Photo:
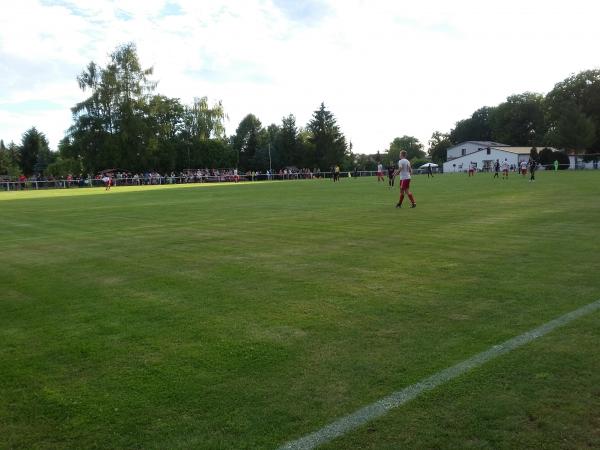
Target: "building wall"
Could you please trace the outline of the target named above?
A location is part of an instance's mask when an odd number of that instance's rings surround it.
[[[481,144],[475,143],[468,142],[452,147],[447,150],[447,158],[448,160],[461,157],[464,149],[466,155],[477,152],[481,148]]]
[[[517,165],[523,160],[527,161],[529,158],[529,154],[519,154],[508,152],[493,148],[491,148],[489,154],[484,150],[469,154],[459,158],[448,161],[443,164],[443,170],[445,173],[462,172],[467,171],[470,163],[475,163],[478,171],[482,170],[488,166],[489,170],[493,170],[493,164],[497,158],[502,163],[504,161],[505,157],[510,165]]]

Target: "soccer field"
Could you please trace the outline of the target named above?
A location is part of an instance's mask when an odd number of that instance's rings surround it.
[[[484,175],[415,176],[411,186],[418,208],[394,208],[399,192],[371,178],[254,183],[74,190],[0,192],[0,449],[273,449],[318,430],[337,419],[501,343],[600,298],[600,172],[582,172],[538,173],[535,184],[515,174],[507,181]],[[596,311],[417,397],[376,420],[322,446],[328,449],[387,448],[600,448],[600,312]]]

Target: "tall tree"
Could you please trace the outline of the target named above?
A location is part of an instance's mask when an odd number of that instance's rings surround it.
[[[472,140],[479,140],[488,141],[492,139],[492,127],[490,121],[490,116],[495,108],[492,107],[482,107],[473,113],[469,119],[462,120],[456,123],[455,128],[450,131],[450,140],[453,144],[457,144],[461,142]]]
[[[14,143],[10,143],[8,149],[5,145],[3,140],[0,140],[0,175],[7,175],[14,176],[18,175],[19,170],[18,157],[18,151]]]
[[[110,63],[103,69],[92,61],[78,78],[80,88],[91,93],[90,97],[75,106],[72,110],[74,115],[75,123],[70,130],[70,135],[73,139],[73,148],[83,159],[90,170],[95,170],[109,166],[139,169],[148,163],[148,145],[149,131],[146,119],[148,112],[148,101],[157,84],[148,78],[153,72],[152,68],[142,70],[134,43],[130,43],[119,47],[110,55]]]
[[[556,84],[554,88],[546,97],[546,102],[549,121],[549,129],[546,142],[550,145],[582,151],[591,155],[585,160],[598,160],[597,155],[600,151],[600,69],[580,72]]]
[[[3,140],[0,140],[0,175],[4,175],[8,174],[9,170],[9,158],[8,149],[6,148]]]
[[[597,133],[596,127],[592,118],[586,116],[574,102],[566,102],[561,105],[561,112],[559,117],[553,120],[553,123],[546,136],[546,142],[550,145],[558,148],[582,150],[593,148]]]
[[[438,164],[441,164],[447,160],[447,149],[452,146],[450,139],[449,134],[440,132],[441,131],[435,131],[432,135],[428,143],[429,145],[428,154],[432,161]]]
[[[174,99],[159,95],[155,95],[150,100],[147,107],[148,113],[147,121],[149,130],[148,146],[147,153],[147,161],[150,166],[156,169],[160,169],[172,171],[178,168],[178,150],[182,147],[180,138],[184,129],[184,107],[178,99]]]
[[[490,117],[490,122],[492,129],[492,138],[497,141],[515,146],[532,145],[540,145],[544,139],[547,129],[544,110],[544,98],[541,94],[526,92],[527,93],[509,96],[506,101],[502,103],[492,110]]]
[[[344,164],[349,157],[348,150],[345,137],[341,132],[334,116],[331,112],[326,109],[324,103],[321,103],[319,109],[314,112],[311,121],[308,123],[307,128],[311,135],[310,141],[314,145],[315,157],[314,163],[321,168],[329,168],[337,164]]]
[[[240,123],[235,134],[232,138],[232,144],[237,156],[236,161],[236,166],[246,170],[249,169],[256,169],[254,160],[259,144],[260,132],[262,128],[262,124],[258,118],[252,114],[248,114]]]
[[[295,116],[291,114],[288,116],[283,118],[282,122],[276,141],[276,145],[281,161],[281,165],[285,166],[298,164],[300,158],[297,153],[298,147],[298,131],[296,127]]]
[[[227,118],[221,100],[211,107],[209,106],[207,97],[200,98],[195,98],[191,107],[186,108],[185,115],[186,128],[194,139],[205,140],[213,138],[225,139],[225,129],[224,122]]]
[[[32,127],[23,134],[21,144],[19,147],[19,154],[20,167],[23,173],[28,176],[37,173],[43,172],[46,167],[50,162],[51,157],[48,142],[44,134],[40,132],[34,127]]]

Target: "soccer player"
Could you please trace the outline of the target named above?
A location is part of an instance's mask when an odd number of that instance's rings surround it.
[[[429,177],[433,178],[432,166],[430,165],[428,165],[427,168],[427,175],[428,179]]]
[[[520,164],[521,172],[522,176],[525,177],[527,172],[527,162],[523,160]]]
[[[383,165],[380,163],[378,163],[377,168],[377,181],[384,181],[383,169]]]
[[[389,188],[393,187],[396,173],[396,171],[393,165],[389,165],[388,168],[388,182]]]
[[[537,163],[534,158],[530,158],[529,162],[530,180],[528,181],[535,181],[535,171],[537,167]]]
[[[101,178],[105,185],[105,189],[106,191],[110,190],[110,188],[112,184],[112,180],[110,176],[106,175],[103,176],[105,177]]]
[[[508,179],[509,171],[509,164],[507,160],[507,158],[506,157],[502,164],[502,173],[503,171],[502,179]]]
[[[497,158],[494,164],[494,177],[492,178],[499,178],[500,164],[499,160]]]
[[[411,208],[416,208],[416,203],[414,197],[411,191],[409,190],[412,171],[410,163],[406,158],[406,152],[407,151],[403,150],[399,153],[401,158],[398,162],[398,168],[400,175],[400,196],[399,201],[396,206],[397,208],[401,208],[404,198],[406,192],[411,202]]]

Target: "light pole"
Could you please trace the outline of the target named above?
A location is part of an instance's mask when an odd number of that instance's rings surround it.
[[[269,142],[268,145],[269,161],[270,171],[271,175],[272,174],[272,170],[271,153],[271,146]]]

